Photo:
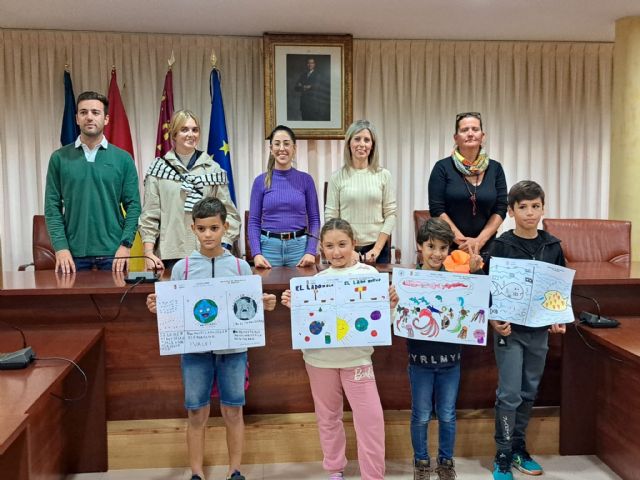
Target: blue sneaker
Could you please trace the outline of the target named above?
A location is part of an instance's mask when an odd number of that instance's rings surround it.
[[[513,475],[511,471],[512,457],[510,452],[498,452],[494,460],[493,480],[513,480]]]
[[[521,472],[526,474],[535,476],[542,475],[543,471],[542,467],[537,461],[533,460],[529,453],[525,450],[521,450],[513,453],[512,460],[512,464],[515,468]]]

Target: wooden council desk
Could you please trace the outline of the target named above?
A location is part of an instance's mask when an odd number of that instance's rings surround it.
[[[586,326],[571,325],[567,332],[564,345],[562,370],[563,374],[560,426],[560,453],[564,455],[575,455],[596,454],[613,470],[625,480],[637,480],[640,476],[640,316],[632,317],[618,317],[622,324],[616,329],[592,329]]]
[[[102,330],[97,328],[35,328],[27,327],[25,333],[28,345],[33,347],[37,360],[25,369],[0,371],[0,477],[15,480],[64,479],[68,473],[107,471],[107,439],[105,405],[104,347]],[[14,351],[22,347],[20,334],[0,324],[0,352]],[[86,395],[76,401],[65,401],[64,398],[78,398],[85,389],[80,373],[67,362],[43,357],[63,357],[75,361],[84,371],[88,380]]]
[[[570,325],[565,336],[562,352],[562,381],[560,425],[560,453],[564,455],[596,454],[624,479],[640,479],[640,364],[640,283],[640,262],[634,262],[629,265],[618,265],[606,263],[583,263],[572,265],[577,271],[574,283],[574,292],[595,298],[600,305],[602,315],[613,317],[621,321],[621,326],[613,329],[594,329],[584,326]],[[573,303],[576,316],[582,309],[596,314],[595,305],[591,301],[574,296]]]
[[[105,328],[107,420],[120,420],[166,418],[180,418],[184,416],[183,398],[178,356],[159,356],[156,318],[146,310],[145,297],[155,289],[151,284],[138,285],[126,295],[117,319],[118,306],[122,296],[129,286],[124,284],[122,275],[109,272],[80,272],[72,276],[62,276],[51,271],[4,272],[0,293],[0,319],[21,325],[92,326]],[[249,355],[251,376],[245,411],[250,414],[313,412],[313,404],[301,353],[291,349],[289,310],[279,304],[276,309],[266,314],[266,347],[251,349]],[[490,409],[494,406],[497,377],[492,344],[485,347],[464,347],[458,409]],[[406,372],[407,358],[405,340],[394,336],[392,346],[376,348],[373,360],[383,408],[390,410],[410,409],[410,391]],[[615,268],[604,273],[599,267],[590,264],[578,267],[575,289],[604,295],[598,297],[605,310],[618,301],[621,295],[636,302],[640,313],[640,264],[624,269]],[[550,338],[550,350],[537,404],[543,406],[556,406],[560,404],[561,336],[553,334]],[[263,291],[280,296],[293,276],[309,276],[317,273],[315,266],[306,268],[278,268],[256,271],[263,278]],[[622,293],[620,286],[634,281],[635,293]],[[388,271],[400,265],[380,266],[379,270]],[[589,303],[580,304],[580,309],[593,308]],[[606,287],[612,281],[617,282],[615,289]]]

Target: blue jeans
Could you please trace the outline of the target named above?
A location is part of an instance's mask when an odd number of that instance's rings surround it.
[[[439,425],[439,439],[438,460],[452,459],[454,451],[456,430],[456,405],[460,376],[460,363],[453,366],[439,367],[428,367],[410,364],[408,368],[412,399],[412,408],[410,430],[415,460],[429,460],[428,447],[428,423],[434,410],[433,403],[435,399],[435,409]]]
[[[182,354],[181,359],[181,367],[183,380],[185,400],[185,406],[187,410],[193,410],[201,408],[209,404],[214,381],[216,380],[220,394],[220,404],[228,406],[243,406],[245,402],[245,376],[247,364],[247,352],[220,354],[209,352]]]
[[[97,270],[111,270],[114,259],[108,256],[88,256],[86,257],[74,257],[73,260],[75,264],[77,271],[90,270],[96,269]]]
[[[261,235],[260,239],[261,251],[262,255],[267,259],[272,266],[280,266],[295,267],[304,255],[307,245],[307,237],[306,235],[288,240],[283,240],[265,235]]]

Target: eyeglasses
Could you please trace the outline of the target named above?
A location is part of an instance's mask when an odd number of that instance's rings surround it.
[[[462,113],[458,113],[456,116],[456,124],[462,119],[468,117],[473,117],[482,120],[480,112],[464,112]]]

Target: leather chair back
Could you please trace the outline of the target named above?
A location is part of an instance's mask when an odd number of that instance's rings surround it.
[[[562,248],[567,262],[596,262],[627,263],[631,262],[631,222],[627,221],[592,219],[561,219],[545,218],[542,223],[544,229],[562,241]]]
[[[33,215],[33,236],[32,240],[33,260],[35,270],[53,270],[55,267],[55,253],[53,249],[46,225],[44,215]]]
[[[419,230],[422,225],[428,221],[431,217],[429,210],[414,210],[413,214],[414,224],[414,239],[415,239]],[[422,262],[422,256],[420,250],[416,247],[416,262],[420,265]],[[416,241],[416,246],[418,246],[417,243]]]
[[[252,255],[249,241],[248,230],[249,211],[245,209],[244,216],[244,223],[243,227],[244,231],[245,255],[245,260],[251,264],[252,264],[253,260],[253,255]]]

